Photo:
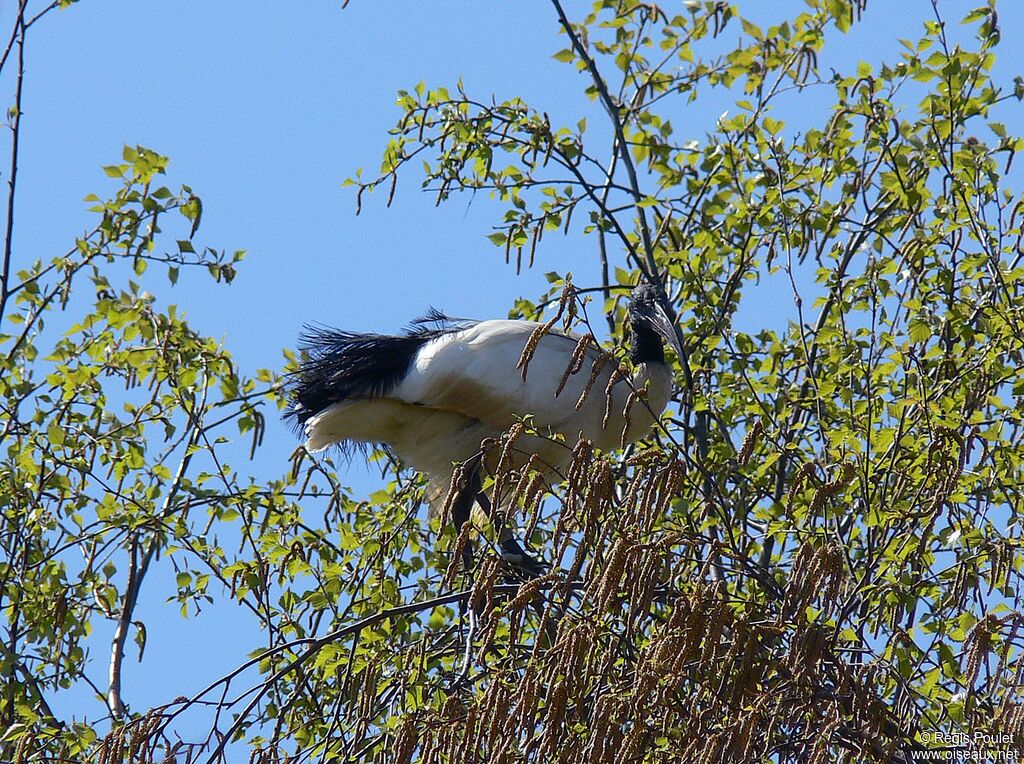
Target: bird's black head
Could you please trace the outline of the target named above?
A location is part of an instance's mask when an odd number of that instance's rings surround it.
[[[633,343],[630,354],[633,363],[664,363],[664,350],[663,341],[669,343],[680,357],[683,355],[676,336],[671,314],[659,289],[651,285],[644,284],[638,286],[633,290],[629,307],[629,321],[633,336]]]

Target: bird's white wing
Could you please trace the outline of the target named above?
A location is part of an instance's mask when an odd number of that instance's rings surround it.
[[[554,397],[555,389],[570,359],[576,341],[563,335],[549,334],[542,339],[524,382],[520,370],[516,368],[528,339],[538,325],[532,322],[505,320],[489,320],[433,340],[419,352],[408,374],[389,395],[403,401],[457,412],[501,429],[511,425],[518,416],[529,413],[549,421],[553,412],[565,407],[565,401]]]
[[[600,354],[592,345],[585,353],[581,369],[568,377],[560,393],[556,393],[571,363],[578,338],[551,331],[541,338],[529,363],[525,380],[517,366],[527,342],[539,324],[533,322],[506,320],[490,320],[435,339],[419,352],[408,374],[389,396],[406,402],[455,412],[500,430],[508,427],[519,417],[531,414],[537,427],[553,429],[571,438],[579,434],[598,441],[603,448],[614,445],[623,426],[622,412],[632,388],[629,380],[622,380],[613,388],[612,414],[607,427],[602,427],[607,401],[605,390],[616,363],[608,362],[599,372],[584,406],[578,411],[575,406],[585,388]],[[653,418],[638,411],[645,432]],[[654,401],[659,414],[666,400]],[[616,437],[604,437],[610,430]]]

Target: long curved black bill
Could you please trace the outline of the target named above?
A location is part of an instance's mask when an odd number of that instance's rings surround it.
[[[684,352],[677,337],[674,324],[669,314],[663,305],[657,303],[650,319],[651,323],[657,332],[670,346],[675,352],[678,358],[682,361],[684,357]]]

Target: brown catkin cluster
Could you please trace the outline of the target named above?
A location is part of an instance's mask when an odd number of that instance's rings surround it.
[[[524,609],[528,604],[534,600],[539,592],[549,587],[552,583],[557,581],[561,575],[557,572],[553,571],[545,575],[533,578],[521,585],[515,597],[510,601],[506,607],[507,611],[511,612]]]
[[[643,449],[618,463],[597,454],[587,441],[573,445],[573,457],[557,495],[558,510],[545,541],[553,572],[526,580],[511,578],[506,564],[488,555],[471,572],[473,583],[465,601],[474,623],[464,641],[452,639],[455,670],[464,667],[440,711],[414,704],[389,736],[393,761],[436,763],[606,762],[612,764],[762,761],[767,748],[796,740],[802,761],[839,761],[837,750],[858,751],[849,761],[885,760],[889,742],[909,733],[895,726],[872,669],[852,663],[829,620],[840,610],[848,578],[846,554],[836,541],[809,534],[792,554],[793,566],[775,601],[756,602],[727,580],[716,580],[712,559],[740,562],[723,538],[709,537],[691,515],[680,525],[673,511],[682,496],[702,481],[680,457]],[[538,504],[546,489],[535,461],[511,470],[508,440],[491,444],[494,484],[506,497],[505,505],[523,508]],[[968,671],[983,664],[997,640],[992,627],[977,628],[968,642]],[[819,505],[838,496],[855,474],[851,461],[813,494]],[[1000,711],[1003,726],[1020,725],[1020,711],[1010,705]],[[798,467],[793,480],[799,485],[813,480],[814,462]]]
[[[809,624],[787,648],[779,628],[736,610],[722,584],[698,584],[675,595],[663,608],[664,619],[659,624],[645,623],[647,636],[636,655],[637,642],[623,643],[594,606],[558,619],[555,637],[544,649],[535,648],[520,669],[494,667],[485,687],[471,700],[449,700],[442,712],[420,724],[418,760],[426,762],[604,762],[611,764],[690,761],[721,762],[760,761],[767,734],[784,726],[807,725],[806,761],[834,761],[836,736],[852,713],[864,720],[857,732],[869,740],[887,725],[885,712],[877,703],[870,677],[861,669],[834,663],[827,629]],[[396,734],[395,749],[411,740],[411,731],[403,726]],[[850,761],[883,760],[866,741],[865,756]],[[836,684],[836,692],[825,697],[818,690],[826,680]],[[558,590],[552,585],[537,588],[538,597]]]
[[[764,429],[763,421],[758,418],[747,432],[742,442],[737,458],[739,464],[743,465],[747,464],[760,437]]]
[[[828,502],[840,494],[851,481],[855,470],[854,462],[843,462],[840,468],[838,475],[832,480],[821,486],[815,493],[809,509],[810,514],[815,515],[821,512]]]
[[[582,369],[584,361],[586,357],[588,348],[597,345],[596,340],[592,334],[588,333],[580,337],[574,349],[569,362],[560,380],[555,392],[555,397],[559,397],[563,391],[565,386],[572,375],[579,373]]]
[[[507,500],[510,490],[514,496],[516,488],[522,479],[523,471],[511,469],[518,441],[528,429],[523,422],[516,422],[497,440],[491,440],[483,449],[484,459],[490,475],[494,477],[494,484],[490,490],[493,505],[500,513],[510,513],[515,511],[515,503]],[[493,518],[499,525],[503,525],[507,518],[503,516]],[[494,456],[497,452],[496,461]]]
[[[936,514],[942,509],[954,491],[963,473],[969,449],[962,435],[952,428],[940,427],[936,429],[928,451],[928,475],[934,486],[932,492],[930,504],[924,514]]]
[[[451,510],[459,491],[465,483],[466,479],[466,468],[464,464],[459,464],[453,471],[449,487],[440,514],[439,522],[441,528],[445,527],[449,524],[451,517]]]
[[[815,473],[817,466],[814,462],[805,462],[796,470],[791,479],[786,501],[787,509],[791,508],[795,497],[800,491],[807,479]]]
[[[823,628],[816,624],[807,624],[796,631],[791,641],[788,665],[796,681],[811,684],[819,678],[819,665],[823,656],[829,636]]]
[[[968,634],[967,638],[964,643],[965,665],[964,672],[964,683],[969,692],[973,692],[974,686],[983,663],[987,658],[992,647],[993,637],[998,631],[1001,624],[1001,619],[994,615],[990,614],[977,622]]]
[[[493,555],[488,555],[483,559],[478,573],[474,580],[469,599],[469,608],[475,612],[482,612],[487,613],[493,610],[495,606],[494,586],[502,567],[500,559]]]
[[[418,735],[415,717],[410,716],[402,722],[392,744],[391,755],[391,761],[395,764],[410,764],[418,742]]]
[[[601,372],[608,363],[615,361],[614,355],[602,350],[591,367],[591,372],[585,385],[584,388],[574,406],[575,410],[580,410],[591,393],[594,385]]]
[[[628,379],[628,370],[622,366],[618,366],[611,373],[604,392],[605,396],[605,409],[602,421],[602,428],[606,429],[612,413],[613,405],[613,390],[615,385],[620,381],[624,379]]]
[[[575,315],[575,291],[571,283],[566,283],[560,296],[558,307],[555,315],[547,322],[538,326],[532,333],[527,342],[517,363],[516,368],[521,370],[522,380],[526,381],[529,365],[541,340],[566,313],[568,307],[569,313],[566,319],[567,324],[571,322],[571,318]]]
[[[120,764],[125,761],[131,764],[149,764],[155,760],[156,750],[164,720],[159,712],[151,711],[146,715],[125,724],[114,727],[105,737],[98,748],[95,760],[97,764]]]
[[[1024,748],[1024,703],[1014,703],[1009,701],[1010,695],[1008,693],[995,718],[994,730],[1009,735],[1013,738],[1018,749]]]
[[[36,744],[36,736],[34,732],[29,731],[19,740],[15,751],[13,760],[14,764],[25,764],[31,760],[29,757],[33,755]]]
[[[1004,589],[1009,587],[1011,575],[1016,574],[1013,570],[1013,563],[1015,556],[1015,544],[1006,538],[993,541],[985,541],[980,545],[987,550],[991,568],[988,577],[988,589],[986,594],[990,594],[997,585]]]
[[[442,587],[446,589],[450,588],[460,569],[472,527],[472,523],[466,522],[462,527],[451,554],[451,558],[442,581]]]
[[[647,388],[632,390],[627,398],[623,414],[624,420],[623,427],[620,434],[620,447],[624,447],[627,443],[629,430],[632,424],[632,420],[631,415],[633,406],[639,401],[647,399]]]
[[[845,576],[845,558],[840,548],[835,545],[819,545],[807,540],[801,547],[797,553],[790,575],[778,621],[792,619],[802,620],[803,611],[816,600],[824,610],[829,611],[838,604],[839,593]]]

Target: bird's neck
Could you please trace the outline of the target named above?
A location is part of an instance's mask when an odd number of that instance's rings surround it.
[[[629,359],[635,364],[644,363],[664,363],[664,347],[660,336],[643,321],[632,325],[634,335]]]

